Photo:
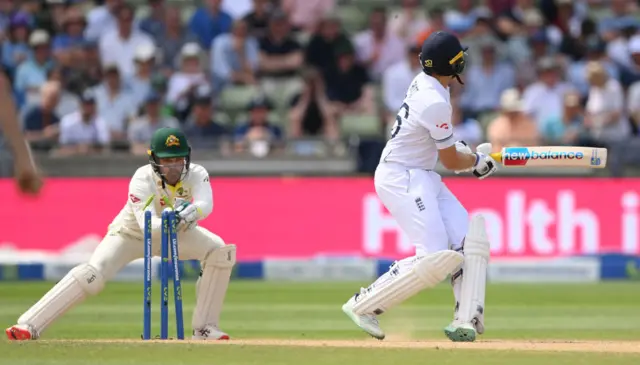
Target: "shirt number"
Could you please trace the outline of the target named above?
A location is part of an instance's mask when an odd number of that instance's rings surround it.
[[[399,132],[401,128],[403,119],[408,119],[409,115],[409,106],[405,103],[403,103],[397,115],[396,116],[396,120],[391,130],[391,138],[394,138]],[[401,113],[404,108],[404,116],[401,116]]]

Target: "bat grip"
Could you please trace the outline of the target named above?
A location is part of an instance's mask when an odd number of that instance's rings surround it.
[[[498,162],[502,162],[502,152],[497,152],[495,153],[491,153],[490,156],[493,159]]]

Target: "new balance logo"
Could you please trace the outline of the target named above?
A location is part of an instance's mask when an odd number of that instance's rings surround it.
[[[415,202],[420,212],[425,210],[425,207],[423,203],[421,198],[419,197],[415,199]]]
[[[436,127],[447,130],[449,129],[449,127],[447,123],[443,123],[439,125],[436,125]]]

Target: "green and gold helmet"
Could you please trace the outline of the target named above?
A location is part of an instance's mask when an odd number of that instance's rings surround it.
[[[185,159],[184,169],[180,179],[181,180],[185,177],[189,169],[191,149],[185,135],[180,129],[164,127],[155,131],[151,139],[150,148],[148,151],[150,164],[151,164],[156,172],[164,179],[165,177],[161,172],[159,168],[161,165],[159,159],[170,158],[177,158],[184,157]]]
[[[156,130],[151,139],[149,155],[159,158],[184,157],[190,156],[191,150],[186,137],[180,129],[176,128],[165,128],[167,127]]]

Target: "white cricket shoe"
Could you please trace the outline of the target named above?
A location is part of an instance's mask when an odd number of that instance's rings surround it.
[[[477,333],[479,336],[485,332],[483,311],[477,311],[471,322],[464,323],[457,318],[458,305],[457,303],[454,313],[454,319],[449,326],[445,327],[444,331],[447,337],[454,342],[471,342],[475,341]]]
[[[476,329],[472,323],[463,323],[455,319],[451,324],[444,329],[445,334],[451,341],[456,342],[471,342],[475,341],[476,337]]]
[[[342,307],[343,312],[358,326],[367,333],[373,337],[379,340],[383,340],[386,336],[380,327],[378,320],[374,314],[367,314],[359,315],[353,312],[353,308],[356,302],[356,299],[359,294],[356,294],[347,301]]]
[[[217,326],[212,325],[208,325],[202,329],[194,329],[192,339],[195,340],[228,340],[230,339],[229,335],[221,331]]]

